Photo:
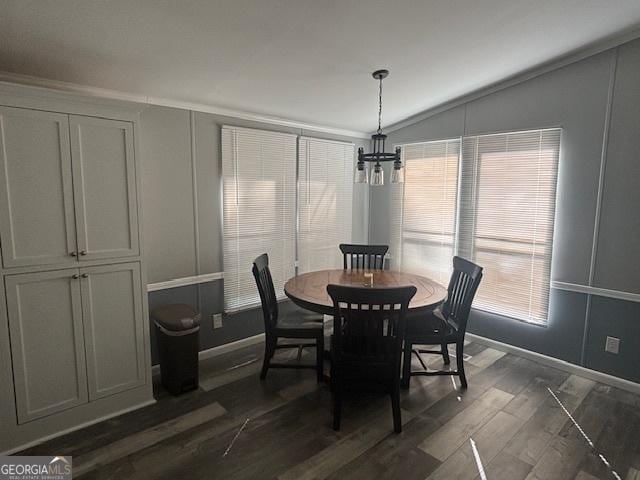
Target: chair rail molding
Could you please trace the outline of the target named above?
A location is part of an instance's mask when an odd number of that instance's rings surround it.
[[[147,284],[147,292],[150,292],[179,287],[204,283],[220,280],[224,278],[224,272],[213,272],[215,273],[204,274],[193,276],[185,277],[159,282]]]
[[[640,294],[636,293],[608,289],[597,287],[557,281],[551,281],[551,288],[561,290],[587,294],[592,295],[623,300],[634,302],[640,302]]]

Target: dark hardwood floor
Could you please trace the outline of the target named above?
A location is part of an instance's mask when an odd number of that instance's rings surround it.
[[[228,479],[455,479],[640,479],[640,397],[593,381],[472,343],[466,347],[469,390],[460,391],[458,381],[448,377],[413,377],[410,390],[402,392],[402,434],[393,433],[390,404],[387,396],[352,394],[345,398],[341,432],[333,432],[329,387],[316,383],[314,371],[272,370],[262,383],[258,378],[263,346],[259,345],[207,360],[201,366],[201,389],[179,397],[171,397],[156,385],[158,403],[27,449],[23,454],[73,455],[74,477],[86,479],[153,479],[157,478]],[[284,361],[295,361],[295,351],[278,352]],[[442,359],[432,358],[433,368],[441,368]]]

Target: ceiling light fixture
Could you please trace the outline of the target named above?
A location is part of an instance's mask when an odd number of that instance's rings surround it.
[[[379,81],[379,99],[378,122],[378,128],[376,133],[372,135],[373,149],[372,153],[364,153],[364,147],[358,148],[358,159],[355,172],[354,183],[369,183],[374,186],[379,186],[384,184],[384,172],[380,162],[393,161],[393,170],[391,178],[391,182],[395,184],[404,183],[404,171],[401,160],[401,148],[396,146],[395,153],[389,153],[385,152],[385,144],[387,136],[382,133],[381,123],[382,111],[382,80],[388,76],[389,71],[385,69],[381,69],[372,73],[373,78]],[[372,170],[371,178],[369,178],[369,173],[364,162],[369,162],[374,163]]]

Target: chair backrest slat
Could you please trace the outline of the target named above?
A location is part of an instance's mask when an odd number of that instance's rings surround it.
[[[256,258],[253,263],[252,270],[260,296],[264,318],[265,332],[267,336],[271,335],[277,324],[278,316],[278,304],[273,282],[269,267],[268,255],[265,253]]]
[[[451,276],[448,288],[448,295],[442,306],[442,313],[449,321],[454,323],[460,333],[464,333],[467,323],[472,303],[476,292],[482,278],[482,274],[483,268],[465,259],[456,256],[453,259],[454,270]]]
[[[350,361],[356,361],[359,365],[371,364],[395,368],[399,368],[409,302],[416,292],[416,288],[412,286],[393,288],[366,288],[335,285],[331,284],[326,288],[334,304],[334,333],[332,343],[332,354],[335,361],[340,362],[342,358],[349,357]]]
[[[360,269],[365,269],[382,270],[384,267],[384,257],[389,249],[388,245],[373,245],[351,244],[340,244],[339,247],[343,255],[343,268]]]

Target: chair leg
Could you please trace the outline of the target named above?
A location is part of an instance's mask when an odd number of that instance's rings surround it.
[[[462,339],[457,342],[456,347],[456,355],[457,369],[459,373],[459,376],[462,388],[466,389],[468,385],[467,382],[464,367],[463,354],[464,342]]]
[[[441,350],[445,366],[450,364],[450,359],[448,349],[448,347],[446,343],[442,343],[444,344],[441,344]]]
[[[269,337],[265,341],[265,350],[262,369],[260,375],[260,379],[263,380],[266,378],[267,372],[269,367],[270,361],[275,351],[275,344],[278,340],[272,341]]]
[[[404,390],[409,388],[411,372],[411,363],[412,347],[412,343],[405,341],[404,347],[403,370],[401,385]]]
[[[324,373],[323,369],[324,361],[324,336],[322,333],[316,340],[316,361],[317,379],[318,383],[323,381]]]
[[[400,387],[399,383],[395,383],[392,389],[391,396],[392,407],[393,419],[394,431],[397,433],[401,433],[402,429],[401,415],[400,402],[399,387]]]
[[[332,391],[333,401],[333,429],[339,432],[341,420],[342,389],[342,386],[337,378],[335,378],[335,372],[333,372],[332,379],[332,383],[333,387]]]

